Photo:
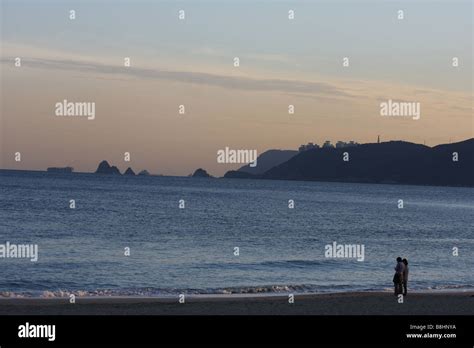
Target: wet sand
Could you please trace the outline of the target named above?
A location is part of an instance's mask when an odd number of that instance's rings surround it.
[[[76,298],[76,304],[70,304],[68,298],[0,298],[0,315],[474,315],[474,292],[412,293],[407,296],[402,304],[397,302],[397,298],[393,294],[386,292],[351,292],[351,293],[295,295],[295,300],[293,304],[288,303],[288,295],[268,296],[244,296],[234,295],[186,297],[184,304],[178,302],[178,298],[120,297],[100,297]]]

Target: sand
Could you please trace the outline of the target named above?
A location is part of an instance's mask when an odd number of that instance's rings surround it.
[[[349,292],[351,293],[295,295],[295,303],[288,304],[288,295],[256,296],[222,295],[194,297],[186,297],[184,304],[178,303],[178,298],[157,298],[137,297],[133,298],[117,297],[100,297],[76,298],[76,304],[70,304],[68,298],[0,298],[0,315],[181,315],[474,315],[474,292],[412,293],[405,298],[403,304],[398,303],[396,298],[393,294],[386,292]]]

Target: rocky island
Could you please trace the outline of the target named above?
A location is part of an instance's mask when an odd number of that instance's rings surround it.
[[[116,174],[121,175],[120,171],[119,170],[116,166],[110,166],[108,162],[105,160],[99,164],[99,165],[96,171],[94,172],[97,174]]]

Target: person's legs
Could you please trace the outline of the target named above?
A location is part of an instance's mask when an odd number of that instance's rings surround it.
[[[396,296],[402,293],[402,286],[401,282],[397,282],[393,285],[395,286],[395,290],[394,292],[395,296]]]
[[[403,283],[403,295],[406,296],[407,294],[407,283],[405,280]]]
[[[394,276],[393,283],[394,281],[394,295],[397,296],[397,295],[402,293],[402,285],[401,281],[400,276],[397,272]]]

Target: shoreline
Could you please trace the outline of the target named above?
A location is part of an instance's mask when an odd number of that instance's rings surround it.
[[[301,292],[301,293],[289,291],[273,292],[259,292],[237,293],[194,293],[178,292],[171,294],[143,295],[93,295],[79,296],[73,291],[69,292],[65,292],[65,296],[46,295],[30,296],[26,296],[21,293],[17,294],[13,292],[14,296],[2,296],[0,293],[0,302],[11,300],[58,300],[60,301],[69,300],[69,294],[75,294],[77,299],[81,299],[91,301],[95,299],[100,300],[110,299],[125,300],[134,300],[167,301],[177,299],[180,294],[184,294],[187,299],[202,300],[200,299],[210,300],[231,299],[244,298],[248,299],[269,298],[286,298],[291,294],[301,298],[334,295],[348,296],[352,295],[356,296],[362,294],[393,294],[393,290],[381,289],[377,290],[357,290],[339,291],[317,292]],[[410,291],[410,294],[442,294],[446,295],[451,294],[472,294],[474,297],[474,289],[470,288],[449,288],[447,289],[415,289]]]
[[[390,292],[379,292],[355,292],[316,294],[294,294],[294,303],[288,303],[288,294],[271,295],[265,294],[209,295],[187,295],[184,303],[178,303],[178,296],[162,297],[142,297],[138,296],[130,297],[119,296],[97,297],[76,297],[76,302],[71,304],[68,297],[30,298],[8,297],[0,298],[0,315],[474,315],[474,291],[426,292],[409,292],[404,299],[404,303],[398,303],[398,298]]]

